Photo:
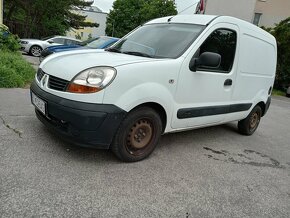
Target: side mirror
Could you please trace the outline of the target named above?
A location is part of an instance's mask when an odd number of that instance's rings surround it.
[[[49,43],[51,44],[55,42],[52,40],[48,40],[48,44]]]
[[[189,69],[194,72],[196,72],[197,68],[201,66],[203,67],[215,69],[219,67],[221,62],[221,55],[220,55],[216,53],[208,52],[204,52],[197,58],[192,58],[189,64]]]

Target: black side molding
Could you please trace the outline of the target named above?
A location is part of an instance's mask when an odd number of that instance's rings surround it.
[[[180,119],[184,119],[197,117],[208,116],[224,114],[237,112],[246,111],[250,109],[252,105],[251,103],[246,103],[242,104],[235,104],[229,105],[211,106],[194,108],[187,108],[179,109],[177,113],[177,118]]]

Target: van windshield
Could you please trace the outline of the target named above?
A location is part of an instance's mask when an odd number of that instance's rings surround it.
[[[116,45],[106,50],[113,52],[118,52],[133,55],[149,57],[156,58],[176,58],[182,55],[185,51],[200,34],[204,30],[205,26],[192,24],[185,24],[168,23],[164,24],[150,24],[142,26],[116,44]]]

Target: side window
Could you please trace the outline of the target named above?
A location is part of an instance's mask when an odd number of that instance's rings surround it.
[[[109,47],[115,43],[115,41],[113,41],[109,43],[103,48],[108,48]]]
[[[61,38],[54,38],[52,39],[54,43],[63,44],[65,43],[65,39]]]
[[[204,67],[200,67],[199,69],[202,70],[206,70],[219,72],[224,73],[229,73],[232,68],[235,56],[236,47],[237,39],[237,35],[235,31],[227,29],[217,29],[210,35],[202,45],[199,50],[199,55],[205,52],[210,52],[217,53],[221,55],[221,63],[219,68],[217,69],[208,69]]]
[[[75,45],[76,44],[75,41],[68,39],[66,39],[64,44],[67,45]]]

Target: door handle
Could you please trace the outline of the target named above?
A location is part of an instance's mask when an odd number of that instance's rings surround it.
[[[231,86],[232,84],[232,80],[231,79],[227,79],[226,81],[225,79],[224,86]]]

